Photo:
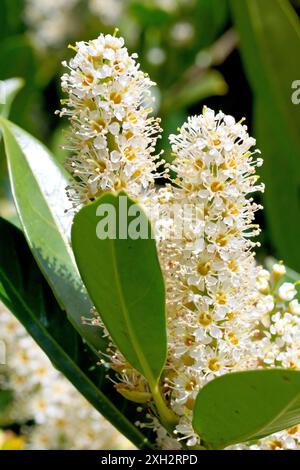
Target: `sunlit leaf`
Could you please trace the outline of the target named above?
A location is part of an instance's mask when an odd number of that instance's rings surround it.
[[[150,225],[143,211],[139,209],[141,217],[140,221],[147,229],[148,238],[141,238],[133,239],[128,235],[120,236],[119,231],[121,224],[122,210],[130,213],[131,208],[139,206],[122,193],[116,196],[109,193],[82,209],[75,217],[72,229],[72,244],[77,264],[86,287],[109,332],[120,350],[130,363],[153,384],[157,382],[166,360],[167,349],[164,284],[156,250],[155,241],[150,238],[151,232]],[[99,209],[105,211],[108,206],[116,213],[116,236],[100,239],[96,231],[97,225],[100,221],[99,215]]]
[[[214,449],[221,449],[233,444],[259,439],[268,435],[300,423],[300,372],[292,370],[272,369],[233,373],[224,375],[213,380],[203,387],[198,394],[194,408],[193,427],[208,447]]]
[[[47,148],[29,134],[8,121],[0,120],[1,124],[7,157],[10,180],[14,199],[19,217],[26,237],[33,254],[62,307],[65,309],[71,321],[86,340],[98,350],[103,348],[103,340],[99,331],[92,327],[83,323],[82,317],[90,317],[91,304],[80,278],[69,242],[70,226],[72,219],[72,213],[64,211],[71,206],[66,195],[65,188],[69,181],[67,174],[50,153]]]
[[[18,78],[10,78],[12,79],[5,80],[0,83],[0,114],[4,117],[8,117],[11,106],[14,99],[20,89],[22,88],[24,83],[22,79]]]

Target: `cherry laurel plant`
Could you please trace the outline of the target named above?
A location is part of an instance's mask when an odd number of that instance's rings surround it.
[[[300,449],[300,305],[297,299],[297,275],[279,262],[266,263],[268,270],[256,263],[254,251],[260,229],[255,222],[255,214],[262,207],[254,201],[253,193],[265,190],[255,170],[264,163],[243,121],[205,107],[201,115],[189,117],[176,134],[169,136],[172,159],[165,160],[157,145],[162,133],[160,118],[153,116],[151,90],[155,85],[140,68],[136,54],[129,55],[121,37],[101,34],[96,40],[75,43],[73,59],[63,63],[67,70],[62,77],[62,89],[65,94],[59,114],[68,119],[66,171],[43,145],[1,115],[0,124],[5,147],[13,196],[24,233],[0,217],[0,298],[44,350],[52,362],[99,411],[140,448],[177,449]],[[102,224],[109,205],[121,217],[121,202],[125,197],[127,209],[149,228],[152,234],[129,237],[109,229],[104,237],[98,233],[99,216]],[[8,82],[12,97],[21,84],[14,79]],[[78,446],[70,431],[70,446]],[[96,436],[102,432],[98,423]],[[87,411],[83,423],[90,419]]]
[[[166,164],[154,151],[161,131],[158,118],[151,117],[151,87],[155,84],[140,70],[135,54],[129,55],[122,38],[100,35],[97,39],[87,42],[78,42],[74,48],[76,53],[69,63],[63,63],[69,70],[62,76],[62,90],[68,94],[60,114],[70,119],[68,170],[76,177],[67,191],[75,210],[106,192],[122,190],[141,204],[145,210],[153,204],[160,207],[160,213],[171,214],[170,208],[183,203],[202,208],[194,221],[181,220],[189,228],[183,237],[162,237],[163,229],[175,223],[171,215],[161,223],[152,216],[151,221],[156,227],[156,244],[166,288],[166,305],[168,344],[168,356],[160,381],[162,398],[170,411],[169,420],[164,420],[151,401],[151,391],[145,377],[132,366],[112,341],[104,361],[117,372],[116,389],[127,398],[137,401],[141,417],[136,426],[155,430],[157,447],[165,449],[205,448],[205,443],[193,424],[193,412],[198,392],[211,380],[230,372],[269,368],[299,368],[300,306],[295,298],[297,293],[294,283],[280,282],[286,272],[283,263],[275,263],[270,273],[256,264],[253,249],[257,244],[253,239],[261,231],[254,221],[255,212],[261,207],[254,202],[252,193],[265,190],[263,184],[259,183],[255,168],[263,164],[258,150],[253,150],[255,140],[248,135],[246,125],[223,113],[204,108],[202,115],[190,117],[170,140],[174,157],[171,164]],[[250,444],[237,444],[231,448],[243,449],[296,448],[300,445],[300,432],[297,426]],[[166,185],[157,187],[154,181],[163,176],[167,180]],[[94,325],[106,329],[96,311]],[[177,176],[172,181],[170,169]]]

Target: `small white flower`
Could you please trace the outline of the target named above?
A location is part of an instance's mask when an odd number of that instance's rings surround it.
[[[293,299],[289,304],[289,310],[290,310],[292,314],[299,315],[300,315],[300,305],[297,299]]]
[[[261,269],[258,274],[258,278],[262,278],[268,281],[270,280],[270,273],[269,271],[265,269]]]
[[[257,281],[257,287],[260,293],[261,292],[263,294],[268,294],[270,290],[270,288],[269,283],[267,279],[263,277],[259,277]]]
[[[273,275],[276,280],[279,279],[286,274],[286,269],[284,265],[280,263],[277,263],[273,265],[272,270]]]
[[[297,292],[294,284],[287,282],[285,282],[279,287],[278,296],[281,300],[286,301],[291,301],[296,296]]]

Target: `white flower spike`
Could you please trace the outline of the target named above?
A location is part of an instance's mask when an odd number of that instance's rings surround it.
[[[106,191],[124,189],[132,197],[145,196],[157,176],[158,157],[155,153],[155,145],[160,132],[159,119],[150,116],[152,109],[148,104],[152,98],[150,89],[154,84],[145,73],[140,70],[135,54],[129,55],[122,38],[101,34],[97,39],[86,42],[78,42],[75,47],[76,55],[69,63],[63,63],[70,71],[62,76],[62,88],[68,95],[60,114],[68,116],[71,124],[70,143],[67,147],[72,153],[66,165],[77,181],[67,190],[75,208],[79,204],[92,200]]]

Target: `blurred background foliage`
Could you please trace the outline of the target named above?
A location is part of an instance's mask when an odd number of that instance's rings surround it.
[[[299,231],[300,227],[300,92],[296,94],[296,101],[292,103],[293,83],[300,79],[300,0],[0,0],[0,80],[22,77],[24,85],[11,106],[10,119],[44,142],[61,162],[67,153],[62,149],[65,137],[64,129],[66,125],[54,113],[61,105],[60,77],[63,73],[62,60],[70,58],[73,54],[68,45],[80,40],[87,40],[97,37],[100,32],[112,34],[117,26],[131,52],[138,52],[141,66],[158,85],[153,91],[156,97],[155,112],[162,117],[163,138],[159,143],[167,160],[172,158],[168,142],[168,135],[176,130],[190,114],[200,114],[204,104],[232,115],[238,120],[245,117],[251,133],[255,135],[265,163],[260,173],[267,187],[264,196],[253,195],[266,207],[257,217],[262,228],[261,245],[257,253],[261,262],[268,254],[283,261],[300,273]],[[11,200],[3,143],[0,143],[0,215],[18,224]],[[19,449],[24,447],[24,441],[18,436],[19,428],[10,431],[0,432],[0,449]],[[5,85],[14,91],[20,87],[20,82],[11,80]],[[10,105],[0,106],[0,113],[8,115]],[[0,395],[0,409],[4,406]]]
[[[44,0],[0,0],[0,80],[22,76],[25,85],[13,103],[10,116],[12,120],[47,144],[59,159],[64,159],[66,153],[61,149],[65,136],[62,122],[53,112],[60,107],[60,77],[63,71],[61,61],[74,55],[68,46],[76,41],[94,38],[101,32],[112,33],[117,26],[130,51],[138,52],[141,66],[157,84],[155,112],[161,116],[164,135],[159,144],[165,151],[166,160],[172,158],[168,143],[168,135],[176,130],[189,114],[200,113],[204,104],[233,115],[238,121],[245,116],[250,130],[256,136],[265,161],[261,174],[267,186],[263,199],[265,211],[257,217],[263,229],[259,254],[262,259],[268,254],[281,258],[294,269],[300,270],[300,254],[298,239],[300,223],[300,104],[292,104],[292,83],[300,78],[299,47],[300,49],[300,0]],[[4,153],[1,147],[0,162],[0,214],[12,218]]]

